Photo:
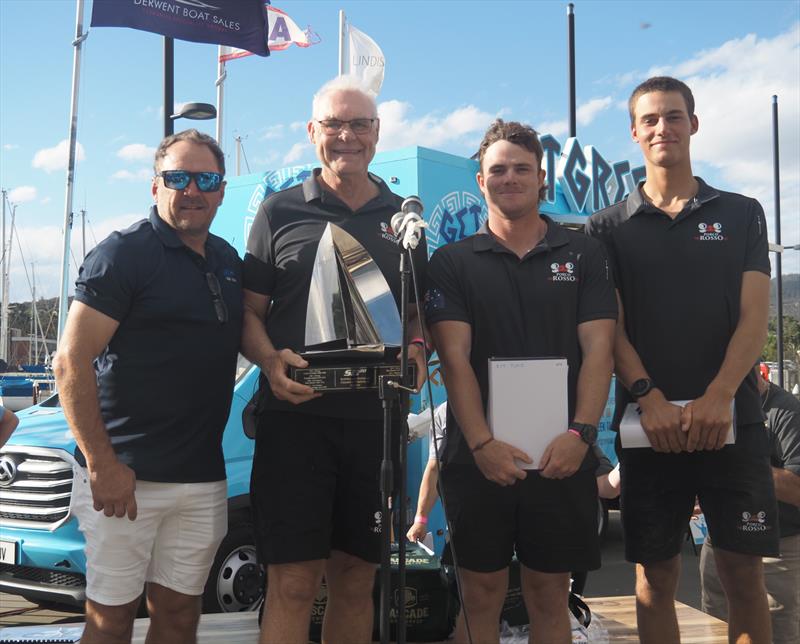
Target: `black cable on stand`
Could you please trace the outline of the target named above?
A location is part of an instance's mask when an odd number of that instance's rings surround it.
[[[381,571],[380,634],[382,644],[388,644],[390,639],[391,579],[391,495],[393,480],[393,469],[390,446],[392,410],[392,404],[396,400],[400,411],[399,450],[398,465],[401,469],[397,498],[400,504],[398,515],[399,530],[398,541],[398,594],[396,644],[406,644],[405,589],[405,561],[406,547],[404,535],[407,519],[407,467],[408,426],[404,412],[408,410],[408,393],[416,391],[415,373],[409,372],[408,353],[408,316],[409,282],[413,276],[415,300],[418,311],[421,316],[421,301],[418,282],[414,269],[412,250],[416,248],[426,226],[422,216],[422,204],[418,197],[412,195],[403,202],[400,212],[392,216],[391,227],[400,238],[403,249],[400,260],[402,345],[400,354],[401,374],[400,382],[391,377],[381,377],[379,384],[379,395],[383,403],[384,417],[384,436],[383,461],[381,469],[382,513],[382,531],[383,537]],[[460,577],[455,549],[451,541],[451,546],[458,593],[464,615],[468,641],[473,642],[464,604]],[[428,391],[431,402],[431,427],[435,425],[433,414],[431,384],[427,381]],[[420,325],[425,346],[429,346],[424,325]],[[444,492],[440,476],[438,485],[441,498],[444,504]],[[437,469],[440,458],[438,445],[433,431],[437,458]],[[448,529],[452,535],[452,526],[445,509],[445,515]]]

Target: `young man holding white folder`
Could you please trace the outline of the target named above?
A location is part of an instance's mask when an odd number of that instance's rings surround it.
[[[612,346],[617,309],[605,251],[600,243],[562,227],[539,213],[538,204],[546,188],[541,146],[535,130],[520,123],[495,121],[480,144],[478,182],[488,207],[488,220],[475,235],[437,249],[429,264],[425,311],[441,359],[448,395],[447,444],[442,475],[448,514],[453,526],[451,538],[460,566],[464,604],[456,629],[455,642],[469,641],[463,616],[466,611],[472,642],[498,642],[498,622],[508,583],[508,567],[515,552],[521,564],[523,597],[531,620],[532,638],[538,642],[569,644],[571,638],[567,604],[570,571],[598,569],[596,458],[589,448],[606,401],[612,366]],[[494,437],[487,421],[490,358],[529,358],[560,357],[569,367],[559,398],[566,401],[561,427],[536,463],[522,450]],[[543,427],[536,414],[528,415],[530,432],[554,432],[554,427]],[[520,396],[536,396],[535,385]]]
[[[679,80],[656,76],[636,87],[629,101],[632,137],[642,148],[648,178],[623,201],[591,216],[586,231],[606,242],[621,305],[614,352],[618,378],[616,421],[628,403],[636,399],[642,411],[641,423],[653,449],[620,449],[622,489],[621,505],[627,558],[637,563],[637,610],[639,635],[643,643],[672,644],[680,639],[674,601],[680,567],[680,550],[697,495],[715,545],[716,561],[730,608],[729,638],[731,642],[771,642],[770,625],[760,557],[778,555],[777,509],[769,462],[769,442],[752,367],[766,340],[770,269],[764,212],[756,200],[714,189],[692,174],[689,139],[699,130],[691,90]],[[736,424],[736,444],[724,445],[733,420]],[[683,408],[673,403],[690,400]]]

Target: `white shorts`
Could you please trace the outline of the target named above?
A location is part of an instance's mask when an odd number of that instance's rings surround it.
[[[73,487],[72,508],[85,538],[87,597],[96,603],[113,606],[129,603],[141,595],[145,582],[153,582],[186,595],[198,596],[202,594],[216,552],[227,531],[227,481],[188,484],[137,481],[135,493],[138,511],[136,520],[106,516],[95,510],[86,468],[76,467]]]

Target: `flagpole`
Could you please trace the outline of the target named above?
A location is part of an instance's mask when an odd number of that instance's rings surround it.
[[[2,189],[2,194],[0,207],[2,208],[2,275],[0,275],[0,284],[2,287],[2,292],[0,318],[0,360],[7,363],[8,359],[8,284],[7,276],[9,263],[6,245],[6,191]]]
[[[569,3],[567,8],[568,22],[568,55],[569,77],[569,137],[576,137],[576,90],[575,67],[575,40],[574,3]]]
[[[779,128],[778,123],[778,95],[772,95],[773,168],[775,229],[774,242],[780,249],[781,244],[781,215],[780,182]],[[784,359],[783,314],[782,263],[781,249],[775,254],[776,286],[776,307],[777,311],[776,328],[776,340],[778,375],[778,383],[779,387],[784,387]]]
[[[223,140],[223,110],[224,88],[224,82],[226,78],[226,69],[225,62],[221,59],[223,51],[223,47],[219,44],[218,49],[218,64],[216,84],[217,92],[217,96],[216,139],[218,144],[224,151]]]
[[[344,74],[345,64],[345,38],[346,20],[344,11],[340,9],[339,14],[339,50],[338,71],[338,75],[341,76]]]
[[[77,135],[77,118],[78,98],[82,44],[89,34],[83,32],[83,20],[84,0],[76,0],[76,21],[75,38],[72,43],[74,48],[73,67],[68,153],[68,165],[66,177],[66,189],[64,219],[63,239],[58,321],[57,346],[61,339],[66,320],[68,305],[69,262],[72,221],[72,212],[73,190]]]

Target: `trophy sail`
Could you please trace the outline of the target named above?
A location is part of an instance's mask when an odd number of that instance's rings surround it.
[[[325,229],[319,243],[312,272],[312,277],[309,290],[305,328],[305,346],[316,346],[347,339],[347,327],[344,298],[340,284],[339,265],[332,239],[330,224]]]
[[[354,311],[359,331],[366,330],[367,326],[374,330],[380,342],[388,346],[400,346],[402,339],[401,321],[395,300],[383,274],[370,255],[357,240],[340,227],[330,224],[333,243],[340,255],[346,270],[348,284],[351,290],[357,291],[358,297],[353,297]]]
[[[317,391],[375,389],[380,375],[399,375],[399,364],[395,361],[402,339],[402,328],[396,303],[385,277],[370,255],[356,239],[339,227],[328,223],[320,239],[313,268],[307,306],[304,356],[311,365],[307,368],[291,368],[292,378],[309,385]]]

